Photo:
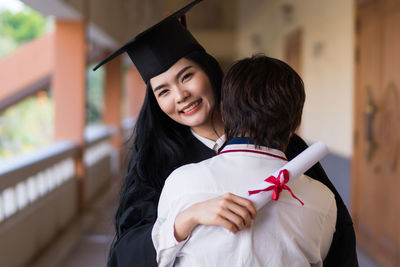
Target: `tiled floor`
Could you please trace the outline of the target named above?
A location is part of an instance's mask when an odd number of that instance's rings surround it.
[[[88,212],[93,216],[90,223],[86,226],[82,235],[79,241],[65,258],[59,267],[87,267],[91,266],[96,267],[106,266],[108,252],[114,236],[113,221],[113,216],[117,200],[119,187],[119,183],[115,182],[110,186],[108,191],[104,193],[100,200],[93,205]]]
[[[114,236],[113,223],[113,217],[119,191],[120,181],[115,181],[102,195],[96,203],[88,210],[75,228],[79,230],[73,231],[71,235],[76,235],[75,241],[70,245],[68,251],[63,253],[61,258],[59,255],[57,263],[48,264],[45,266],[70,267],[89,267],[93,266],[98,267],[106,266],[107,256],[108,251]],[[331,179],[334,183],[347,205],[349,204],[349,176],[347,175],[350,164],[340,159],[333,156],[328,157],[324,160],[323,165]],[[372,260],[364,251],[358,248],[359,264],[362,267],[378,267],[379,265]],[[45,264],[40,264],[36,266],[41,267]],[[60,249],[56,252],[60,255]]]
[[[113,217],[119,193],[120,181],[116,181],[109,185],[81,216],[69,227],[68,231],[62,234],[46,253],[35,262],[31,267],[101,267],[106,266],[107,260],[107,255],[114,236]]]

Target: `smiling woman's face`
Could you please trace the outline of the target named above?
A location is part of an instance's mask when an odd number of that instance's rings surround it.
[[[205,72],[195,63],[185,58],[182,58],[169,69],[163,73],[150,79],[150,83],[158,103],[162,111],[167,114],[170,118],[179,123],[191,127],[195,132],[197,128],[212,127],[211,114],[215,106],[215,101],[212,87],[209,79]]]

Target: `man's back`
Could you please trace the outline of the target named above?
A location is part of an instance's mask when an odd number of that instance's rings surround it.
[[[306,266],[313,265],[320,266],[329,249],[332,237],[335,230],[336,216],[336,206],[333,193],[324,185],[306,176],[303,176],[289,184],[295,195],[305,203],[304,207],[286,191],[281,192],[279,200],[270,202],[258,211],[257,217],[250,229],[242,230],[235,235],[221,227],[200,225],[194,230],[186,243],[171,247],[156,244],[157,252],[162,257],[176,254],[175,266]],[[240,194],[249,190],[285,164],[284,154],[277,150],[268,149],[264,147],[257,149],[252,145],[236,144],[227,146],[220,155],[208,160],[195,164],[186,165],[172,173],[166,183],[160,200],[158,224],[167,217],[171,217],[195,203],[210,199],[225,193]],[[178,251],[172,252],[178,246]],[[172,242],[159,242],[165,244]],[[157,222],[155,228],[157,233]]]

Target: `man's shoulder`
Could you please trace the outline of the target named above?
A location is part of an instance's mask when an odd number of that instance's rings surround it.
[[[292,187],[293,193],[301,199],[305,204],[304,206],[307,208],[311,208],[317,212],[325,214],[331,210],[332,205],[336,205],[335,195],[327,186],[317,180],[313,179],[306,175],[303,175],[297,179],[294,183]]]
[[[210,163],[211,162],[213,158],[209,158],[199,162],[195,163],[186,164],[176,169],[171,173],[167,179],[173,180],[178,179],[182,179],[183,177],[187,177],[188,174],[192,177],[198,176],[200,171],[201,172],[208,171]]]
[[[211,162],[213,158],[210,158],[197,163],[193,163],[184,165],[174,170],[168,177],[164,186],[173,187],[179,186],[181,188],[191,188],[200,186],[201,187],[207,184],[207,177],[211,176],[210,166],[210,162]]]

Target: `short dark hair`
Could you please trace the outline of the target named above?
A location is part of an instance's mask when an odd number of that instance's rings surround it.
[[[243,59],[237,62],[232,66],[223,80],[222,89],[222,107],[221,111],[225,127],[225,133],[228,141],[234,137],[242,137],[246,136],[252,138],[256,145],[266,144],[269,147],[285,150],[289,141],[290,136],[300,125],[305,96],[304,86],[301,77],[287,64],[280,60],[261,55],[257,55]]]

